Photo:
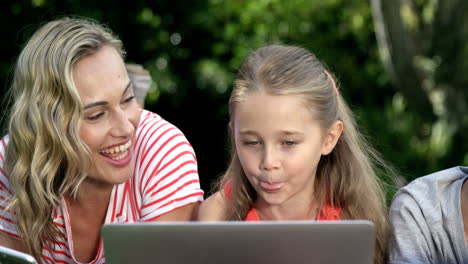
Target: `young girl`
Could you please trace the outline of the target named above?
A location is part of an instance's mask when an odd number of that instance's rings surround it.
[[[199,212],[199,219],[210,221],[235,220],[255,221],[266,220],[319,220],[368,219],[376,225],[376,263],[384,262],[387,240],[387,223],[384,193],[375,172],[374,163],[386,166],[375,152],[367,145],[358,131],[351,113],[339,92],[332,76],[314,55],[301,47],[272,45],[258,49],[247,58],[239,70],[229,102],[230,116],[229,128],[232,145],[232,156],[228,169],[220,180],[218,192],[207,199],[202,205]]]

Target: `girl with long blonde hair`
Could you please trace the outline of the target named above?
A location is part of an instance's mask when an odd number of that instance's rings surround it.
[[[102,224],[111,223],[186,220],[192,219],[203,196],[200,188],[194,151],[180,130],[156,114],[139,108],[123,60],[124,53],[121,41],[108,29],[90,20],[71,18],[64,18],[45,24],[35,32],[22,51],[17,61],[12,88],[14,104],[9,118],[8,135],[0,139],[0,245],[23,251],[33,255],[39,262],[52,263],[105,263],[100,233]]]
[[[320,220],[367,219],[374,223],[376,232],[375,263],[384,263],[388,229],[385,200],[382,184],[376,174],[376,164],[386,166],[379,156],[365,141],[358,130],[354,118],[339,91],[334,77],[313,54],[303,48],[293,46],[269,45],[252,52],[240,67],[229,102],[230,123],[229,128],[232,146],[230,163],[218,186],[218,191],[207,199],[200,208],[199,219],[214,221],[232,220],[243,221],[276,220]]]

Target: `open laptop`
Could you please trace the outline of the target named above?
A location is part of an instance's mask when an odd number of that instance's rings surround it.
[[[105,257],[107,264],[142,263],[180,264],[184,263],[199,264],[291,264],[315,263],[322,264],[342,263],[353,264],[373,264],[375,236],[373,223],[368,221],[351,220],[349,221],[334,221],[326,222],[308,221],[242,222],[181,222],[114,224],[105,224],[101,231],[103,237]]]
[[[0,246],[0,264],[37,264],[36,260],[31,255],[20,252],[6,247]]]

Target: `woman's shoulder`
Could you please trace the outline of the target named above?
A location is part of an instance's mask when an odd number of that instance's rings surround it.
[[[185,136],[181,130],[173,124],[154,112],[142,109],[140,117],[140,122],[138,126],[137,133],[138,136],[147,137],[150,135],[153,137],[158,137],[162,134],[169,132],[169,134],[175,134],[182,135],[185,140]]]
[[[7,135],[0,139],[0,176],[4,177],[8,177],[7,176],[5,173],[5,165],[6,151],[9,140],[9,139],[8,135]]]
[[[144,109],[141,109],[140,115],[140,119],[139,128],[146,126],[148,126],[148,124],[152,124],[160,122],[167,122],[162,117],[155,113]]]
[[[2,158],[3,159],[5,155],[6,149],[9,141],[9,137],[10,136],[6,135],[0,138],[0,154],[1,154],[0,158]]]
[[[226,219],[226,215],[227,201],[225,196],[219,191],[209,197],[204,201],[200,207],[198,214],[198,221],[222,221]]]

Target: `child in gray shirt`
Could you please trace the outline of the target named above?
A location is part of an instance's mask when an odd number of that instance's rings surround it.
[[[415,180],[405,187],[401,188],[395,196],[390,209],[390,219],[393,229],[393,235],[390,245],[390,263],[468,263],[468,251],[465,239],[464,222],[462,211],[463,206],[467,207],[468,199],[463,199],[468,191],[468,184],[462,192],[463,183],[468,177],[468,167],[454,167]]]

